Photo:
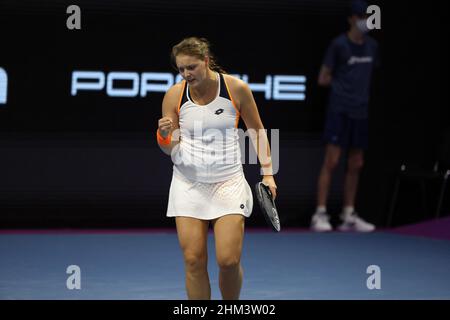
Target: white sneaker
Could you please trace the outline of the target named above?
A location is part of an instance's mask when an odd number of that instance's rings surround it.
[[[329,221],[330,217],[325,213],[316,213],[312,216],[311,223],[311,228],[313,231],[320,232],[324,232],[333,230],[332,226]]]
[[[369,232],[371,232],[375,230],[375,225],[368,222],[367,222],[357,215],[356,211],[352,213],[347,215],[341,215],[342,224],[338,226],[338,230],[343,231]]]

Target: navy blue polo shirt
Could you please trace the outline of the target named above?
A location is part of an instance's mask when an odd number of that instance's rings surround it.
[[[346,33],[344,33],[334,39],[328,48],[323,63],[323,64],[332,70],[332,78],[329,102],[329,108],[335,112],[346,113],[352,118],[357,118],[362,119],[368,117],[368,105],[371,79],[373,68],[379,64],[378,47],[377,41],[365,34],[363,44],[357,44],[351,41]]]

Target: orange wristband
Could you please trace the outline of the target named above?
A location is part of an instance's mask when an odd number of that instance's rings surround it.
[[[160,133],[158,128],[157,131],[157,141],[159,145],[167,146],[168,145],[171,143],[171,134],[169,134],[165,139]]]

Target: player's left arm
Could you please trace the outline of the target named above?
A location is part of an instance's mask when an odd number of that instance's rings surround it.
[[[241,117],[245,124],[250,138],[252,142],[260,162],[263,173],[263,183],[269,186],[270,189],[275,199],[276,193],[276,189],[277,187],[273,175],[272,160],[270,146],[265,129],[259,114],[258,109],[251,90],[246,82],[241,81],[243,80],[236,79],[234,85],[236,99],[235,100],[239,108]]]

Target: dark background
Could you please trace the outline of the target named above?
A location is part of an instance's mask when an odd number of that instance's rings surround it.
[[[284,226],[307,226],[315,204],[316,181],[323,155],[322,133],[329,89],[317,87],[317,76],[326,48],[332,39],[347,29],[346,14],[349,2],[344,0],[298,1],[291,0],[211,1],[204,0],[186,1],[87,1],[69,2],[53,0],[44,2],[3,0],[0,12],[0,64],[8,73],[8,103],[0,106],[0,226],[5,227],[134,227],[173,226],[173,220],[165,217],[172,167],[171,160],[159,150],[154,136],[161,110],[162,93],[151,93],[145,98],[110,98],[104,92],[80,92],[76,97],[70,94],[71,75],[73,70],[152,72],[172,72],[169,58],[170,48],[184,37],[194,35],[208,38],[220,64],[231,74],[249,74],[251,83],[262,83],[266,74],[306,75],[306,99],[302,101],[282,101],[266,100],[263,93],[254,93],[265,128],[280,128],[280,169],[276,177],[279,194],[277,202]],[[385,223],[395,175],[401,163],[428,168],[433,166],[445,129],[449,127],[448,96],[448,29],[444,20],[445,8],[437,10],[424,3],[420,5],[405,1],[368,1],[380,6],[382,29],[370,32],[380,45],[382,66],[374,73],[370,109],[370,144],[361,178],[357,207],[362,216],[382,227]],[[416,201],[418,192],[414,186],[407,186],[401,193],[395,224],[403,224],[428,218],[437,197],[435,185],[429,185],[429,210],[421,208]],[[329,203],[331,214],[340,211],[345,157],[334,177]],[[82,30],[66,29],[66,7],[75,3],[81,7]],[[260,179],[258,165],[243,165],[247,179],[252,186]],[[247,224],[254,227],[264,224],[255,201],[254,212]],[[443,212],[448,214],[450,205],[447,191]]]

